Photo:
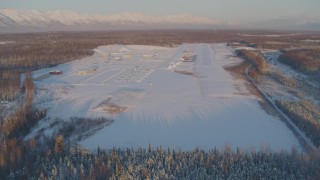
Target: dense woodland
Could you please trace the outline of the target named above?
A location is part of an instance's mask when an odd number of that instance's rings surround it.
[[[1,135],[4,139],[15,137],[24,137],[35,124],[41,119],[46,116],[46,110],[42,110],[36,109],[33,103],[33,98],[35,87],[33,83],[32,76],[30,70],[25,74],[25,78],[23,84],[20,90],[20,82],[18,88],[16,87],[19,91],[19,95],[21,98],[17,101],[15,109],[13,113],[3,117],[0,122]]]
[[[320,106],[312,101],[307,99],[300,100],[276,100],[276,105],[286,114],[290,117],[290,118],[311,140],[316,147],[320,147]],[[262,54],[258,51],[254,50],[250,50],[240,49],[241,50],[236,50],[236,54],[240,57],[244,59],[247,64],[247,66],[250,65],[254,68],[249,68],[249,75],[257,80],[261,79],[257,76],[268,76],[275,80],[286,87],[299,88],[306,86],[304,83],[300,83],[290,78],[279,73],[273,72],[268,71],[268,65]],[[314,54],[312,55],[315,57],[318,55]],[[316,96],[316,93],[312,94]],[[300,64],[296,66],[300,66]]]
[[[39,145],[30,143],[28,147],[22,148],[22,153],[27,153],[28,155],[26,160],[22,158],[18,159],[22,164],[10,165],[20,168],[14,172],[8,172],[10,177],[14,177],[20,179],[32,178],[49,179],[121,179],[125,180],[130,179],[319,179],[320,158],[318,154],[308,155],[303,155],[294,150],[290,153],[286,152],[273,153],[266,150],[258,152],[254,151],[248,152],[242,152],[239,148],[236,152],[232,152],[228,146],[223,150],[213,149],[208,152],[197,149],[190,151],[179,151],[172,149],[163,149],[160,147],[152,148],[150,145],[149,148],[127,149],[120,149],[114,148],[110,150],[98,150],[93,153],[89,150],[83,149],[79,146],[66,148],[63,144],[63,137],[59,136],[56,139],[52,148],[48,149],[44,152],[31,150]],[[8,143],[6,152],[12,147]]]
[[[93,54],[93,49],[101,45],[118,44],[140,44],[147,45],[170,46],[183,43],[202,42],[221,42],[226,39],[237,36],[234,32],[196,31],[189,30],[190,31],[131,31],[97,32],[84,32],[62,33],[50,33],[28,34],[0,35],[0,41],[5,41],[14,42],[3,45],[0,45],[0,68],[20,68],[18,69],[29,68],[36,69],[55,65],[78,59],[85,56],[89,56]]]
[[[311,152],[307,154],[301,152],[293,148],[291,152],[279,151],[281,152],[271,152],[267,146],[258,151],[244,151],[238,148],[234,152],[230,146],[226,145],[224,149],[220,149],[215,148],[209,151],[204,151],[197,148],[190,151],[175,150],[174,148],[163,149],[161,146],[135,149],[131,148],[121,149],[117,148],[105,149],[98,148],[93,152],[84,148],[67,144],[63,135],[58,135],[53,138],[48,137],[42,142],[31,139],[24,141],[18,138],[11,138],[5,139],[0,142],[0,177],[4,178],[27,179],[126,179],[235,179],[320,179],[320,156],[319,152]]]
[[[198,149],[187,151],[174,150],[173,148],[165,149],[158,147],[118,149],[110,147],[110,149],[98,149],[92,152],[74,144],[70,139],[76,132],[85,131],[86,127],[91,126],[95,123],[99,125],[108,125],[114,121],[101,118],[96,120],[73,118],[68,124],[58,121],[51,126],[59,126],[63,127],[51,137],[43,136],[27,140],[23,140],[38,121],[46,117],[46,110],[37,108],[33,103],[33,96],[36,89],[33,83],[30,70],[53,66],[89,55],[93,53],[92,49],[100,45],[113,44],[138,44],[171,46],[182,43],[242,41],[254,42],[264,44],[264,42],[274,40],[274,37],[267,37],[241,36],[245,32],[225,31],[176,31],[141,31],[53,33],[0,35],[0,41],[10,41],[15,43],[0,45],[0,101],[17,101],[15,112],[6,117],[0,117],[0,179],[12,178],[17,179],[148,179],[320,179],[320,150],[306,153],[294,149],[290,152],[272,152],[266,147],[259,151],[243,151],[239,148],[235,151],[229,146],[219,150],[215,148],[209,151]],[[262,58],[260,52],[241,50],[239,54],[260,73],[264,73],[267,67]],[[297,123],[306,128],[315,144],[319,145],[319,129],[314,129],[314,124],[304,123],[297,114]],[[279,40],[287,42],[305,39],[305,35],[295,37],[279,36]],[[267,34],[267,32],[251,31],[246,33],[255,33],[259,35]],[[20,76],[23,72],[26,78],[21,83]],[[313,118],[319,121],[319,115],[317,114]]]
[[[298,49],[294,50],[290,50],[286,51],[279,57],[279,61],[289,65],[298,70],[306,72],[320,72],[320,49]]]
[[[293,122],[302,130],[306,133],[307,137],[309,137],[312,141],[315,146],[320,147],[320,106],[309,100],[292,101],[286,100],[279,100],[275,102],[279,108],[288,115]]]
[[[250,64],[251,64],[256,71],[262,74],[266,73],[268,66],[268,65],[265,60],[262,53],[258,51],[253,50],[249,50],[241,49],[240,50],[236,50],[236,54],[240,57],[241,57]]]
[[[20,89],[20,72],[16,70],[5,70],[1,71],[0,69],[0,101],[10,101],[14,100],[18,97]]]
[[[279,72],[270,72],[269,70],[268,75],[268,76],[272,77],[274,80],[283,85],[287,87],[297,88],[298,87],[302,86],[304,85],[293,78],[286,76]]]

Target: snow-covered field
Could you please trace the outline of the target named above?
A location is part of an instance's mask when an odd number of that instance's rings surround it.
[[[44,69],[34,72],[34,77],[39,77],[54,69],[62,70],[64,74],[49,77],[37,82],[37,100],[40,106],[49,108],[48,113],[49,120],[41,121],[32,134],[43,128],[49,128],[49,121],[58,118],[67,120],[71,117],[109,117],[115,120],[113,124],[104,128],[79,143],[83,146],[94,150],[99,146],[104,148],[121,147],[146,147],[149,143],[154,146],[173,147],[177,149],[192,149],[198,146],[206,150],[215,147],[223,147],[227,144],[245,149],[258,148],[270,145],[273,150],[285,149],[290,150],[292,146],[301,147],[292,133],[280,119],[265,112],[259,105],[259,99],[248,91],[243,80],[234,77],[222,67],[240,61],[233,57],[233,50],[224,44],[185,44],[178,47],[172,48],[145,46],[131,46],[114,45],[99,47],[93,56],[89,57],[49,69]],[[183,57],[192,55],[196,57],[189,61],[182,61]],[[84,70],[87,74],[81,74]]]

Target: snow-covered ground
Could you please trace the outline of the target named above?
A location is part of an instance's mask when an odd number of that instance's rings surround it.
[[[285,149],[290,150],[292,146],[301,147],[293,134],[278,117],[270,115],[262,109],[256,96],[250,94],[246,88],[243,80],[235,78],[228,72],[224,70],[224,66],[231,64],[238,60],[233,57],[233,50],[224,44],[185,44],[178,47],[170,48],[147,46],[130,46],[114,45],[99,47],[96,51],[95,55],[50,69],[44,69],[34,72],[34,77],[38,77],[54,69],[62,70],[64,74],[49,77],[37,82],[37,100],[40,106],[48,108],[48,116],[52,119],[59,118],[67,120],[71,117],[109,117],[115,120],[113,124],[102,129],[79,143],[84,147],[94,149],[99,146],[104,148],[121,147],[146,147],[149,143],[154,146],[173,147],[177,149],[192,149],[198,146],[207,150],[214,147],[224,147],[227,143],[234,147],[238,146],[245,149],[258,148],[270,145],[273,150]],[[31,135],[36,134],[39,129],[49,127],[49,120],[40,122]],[[182,62],[182,57],[187,54],[196,55],[194,61],[188,61]],[[85,69],[94,69],[96,70],[85,75],[78,74]]]

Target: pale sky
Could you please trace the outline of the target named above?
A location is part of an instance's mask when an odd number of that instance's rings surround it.
[[[50,10],[61,9],[72,10],[83,13],[91,13],[112,14],[126,12],[135,12],[156,15],[167,15],[187,13],[191,15],[200,16],[224,20],[225,19],[234,19],[247,20],[257,19],[261,20],[266,19],[301,16],[308,16],[312,17],[316,16],[320,16],[320,0],[0,0],[0,8],[27,9],[33,9],[45,11]]]
[[[166,15],[189,14],[193,16],[200,16],[216,20],[234,22],[242,24],[247,24],[251,26],[262,26],[265,24],[272,24],[276,27],[286,24],[289,26],[294,26],[303,24],[307,26],[320,28],[320,0],[0,0],[0,9],[6,8],[17,9],[33,9],[43,11],[62,9],[75,11],[81,13],[87,13],[91,14],[96,13],[107,15],[126,12],[135,13],[141,13],[151,15]]]

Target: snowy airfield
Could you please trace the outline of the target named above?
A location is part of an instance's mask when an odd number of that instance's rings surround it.
[[[103,148],[122,147],[146,147],[149,143],[153,146],[171,147],[188,150],[197,147],[207,150],[216,147],[222,148],[228,144],[234,148],[239,146],[244,149],[258,148],[269,146],[274,150],[284,149],[289,150],[294,146],[300,148],[298,141],[293,134],[279,118],[264,111],[259,104],[259,99],[248,91],[243,80],[234,77],[228,72],[224,70],[224,66],[239,62],[237,58],[233,57],[233,50],[224,44],[186,44],[173,48],[130,45],[126,46],[120,45],[103,46],[96,49],[94,55],[83,59],[60,65],[54,68],[37,70],[33,75],[36,79],[54,69],[62,70],[63,74],[42,79],[37,82],[37,101],[40,106],[47,108],[50,119],[39,123],[34,133],[41,128],[50,129],[48,121],[58,118],[67,120],[71,117],[109,117],[115,120],[113,124],[105,127],[79,143],[85,147],[93,150],[99,146]],[[186,60],[182,57],[194,57]]]

